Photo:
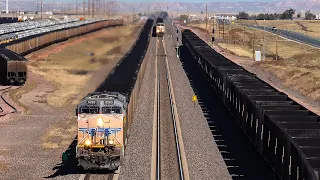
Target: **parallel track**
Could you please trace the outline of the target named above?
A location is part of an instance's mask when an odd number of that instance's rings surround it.
[[[114,174],[115,173],[103,174],[93,174],[89,172],[87,173],[86,173],[83,179],[83,180],[98,179],[113,180]],[[104,176],[107,175],[107,177],[98,177],[100,176]]]
[[[17,112],[17,109],[6,100],[3,96],[3,94],[8,92],[13,89],[11,88],[14,86],[10,86],[2,89],[0,89],[0,98],[4,103],[4,105],[9,107],[13,110],[12,111],[6,112],[4,112],[4,107],[2,107],[4,106],[0,107],[0,117],[6,116],[6,115]]]
[[[157,142],[156,173],[156,179],[159,180],[161,179],[162,172],[161,171],[161,156],[160,158],[162,146],[161,145],[161,131],[162,127],[160,126],[161,122],[160,111],[160,89],[161,85],[160,80],[160,70],[159,59],[158,57],[164,57],[165,63],[165,72],[169,96],[170,106],[170,114],[172,121],[173,126],[172,129],[174,137],[175,145],[175,147],[165,147],[168,148],[174,148],[176,151],[179,176],[179,179],[183,180],[185,179],[183,169],[180,150],[180,144],[177,131],[177,123],[176,121],[174,105],[173,105],[172,88],[170,84],[171,80],[169,76],[169,70],[167,62],[166,55],[163,42],[164,41],[163,37],[158,37],[157,44],[157,53],[156,51],[157,57],[156,64],[157,64],[157,101],[156,105],[157,105]],[[169,164],[173,162],[168,162]],[[163,52],[163,54],[161,53],[159,52]]]

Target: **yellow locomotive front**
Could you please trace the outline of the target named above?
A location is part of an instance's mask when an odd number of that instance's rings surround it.
[[[90,94],[84,98],[82,102],[77,106],[78,126],[78,139],[76,155],[80,166],[87,170],[88,169],[101,169],[116,170],[120,165],[120,161],[124,153],[124,137],[126,126],[126,97],[120,94],[113,92],[104,92],[100,93]]]
[[[156,32],[157,36],[163,36],[165,32],[165,27],[164,23],[157,23],[156,26]]]

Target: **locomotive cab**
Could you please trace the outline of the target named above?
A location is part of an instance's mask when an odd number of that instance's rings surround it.
[[[78,139],[76,156],[80,166],[86,170],[89,169],[101,169],[116,170],[120,165],[120,161],[124,154],[124,141],[126,125],[126,98],[119,93],[111,92],[103,92],[101,93],[89,94],[77,107],[76,111],[78,119]]]

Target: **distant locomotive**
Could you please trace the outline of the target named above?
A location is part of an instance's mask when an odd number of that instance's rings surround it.
[[[127,128],[127,123],[126,119],[127,111],[127,101],[125,96],[117,92],[95,92],[86,96],[77,107],[76,112],[78,120],[78,131],[76,153],[76,157],[81,167],[86,170],[93,169],[97,169],[116,170],[120,165],[120,161],[124,154],[125,135]]]
[[[159,36],[163,36],[165,32],[165,24],[163,23],[157,23],[156,26],[156,34],[159,38]]]
[[[24,84],[27,79],[27,60],[24,58],[15,53],[14,52],[2,47],[2,49],[0,46],[0,83],[1,85],[5,85],[9,84],[10,85],[17,84],[21,85]]]

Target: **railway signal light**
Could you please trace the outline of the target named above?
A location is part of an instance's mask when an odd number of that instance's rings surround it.
[[[214,28],[213,30],[212,28],[212,34],[216,33],[215,32]]]
[[[215,37],[212,37],[212,43],[215,41]]]

